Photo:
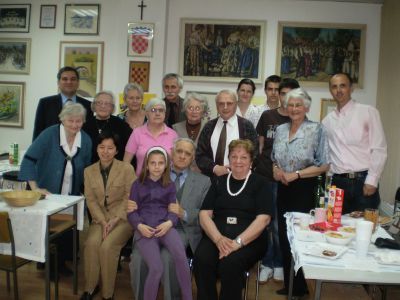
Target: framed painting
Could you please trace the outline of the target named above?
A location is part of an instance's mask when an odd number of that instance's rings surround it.
[[[132,83],[136,83],[142,86],[144,92],[148,92],[149,90],[150,65],[150,62],[142,61],[130,61],[129,66],[129,75],[128,82]]]
[[[64,34],[79,35],[99,35],[100,15],[100,4],[66,4],[65,7],[64,32]]]
[[[257,83],[261,83],[263,79],[263,70],[265,35],[265,21],[227,20],[186,19],[182,19],[180,33],[179,70],[185,80],[194,81],[237,82],[242,78],[250,78]]]
[[[137,22],[135,23],[128,23],[128,56],[143,57],[152,57],[153,42],[154,34],[154,23],[147,23]]]
[[[310,86],[326,87],[328,81],[331,75],[338,72],[344,72],[350,75],[356,87],[362,88],[364,72],[366,32],[366,25],[358,24],[303,23],[279,22],[278,31],[278,45],[276,67],[277,73],[282,77],[294,78],[299,81],[301,85]]]
[[[56,27],[56,19],[57,5],[41,5],[40,10],[40,22],[39,27],[42,28],[46,28],[51,29]]]
[[[30,22],[31,4],[0,4],[0,32],[25,32],[25,33],[29,32]]]
[[[99,92],[102,88],[104,42],[88,42],[60,41],[60,68],[64,66],[72,66],[78,70],[80,77],[80,85],[77,94],[83,97],[89,98],[93,98],[97,92]]]
[[[30,70],[30,61],[31,43],[31,39],[7,38],[0,38],[0,73],[7,74],[29,74]]]
[[[23,128],[24,118],[24,106],[25,86],[25,82],[10,82],[0,81],[0,126],[7,127],[12,127]]]
[[[321,121],[331,112],[335,109],[337,105],[335,100],[331,99],[328,99],[322,98],[321,101],[320,117],[320,121]]]
[[[194,93],[202,95],[206,97],[207,98],[208,106],[208,111],[205,115],[205,117],[208,119],[206,120],[210,120],[217,117],[218,115],[216,106],[215,102],[215,98],[218,92],[214,92],[196,91],[187,91],[186,94],[186,96],[191,93]]]

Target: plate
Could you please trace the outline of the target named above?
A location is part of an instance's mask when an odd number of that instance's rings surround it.
[[[378,222],[379,224],[383,226],[388,225],[390,225],[393,221],[393,217],[387,216],[380,216]]]
[[[386,252],[376,253],[375,256],[376,261],[380,264],[400,266],[400,251],[396,251],[399,253],[397,253],[393,251],[389,251],[391,252]]]
[[[323,258],[333,260],[338,258],[349,249],[347,247],[328,244],[326,243],[315,243],[315,244],[311,246],[306,249],[305,250],[304,254]]]
[[[297,230],[295,235],[296,239],[300,241],[311,242],[324,242],[325,240],[325,238],[323,234],[319,232],[308,230]]]

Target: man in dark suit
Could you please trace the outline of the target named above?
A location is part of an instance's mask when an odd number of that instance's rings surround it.
[[[221,90],[216,97],[216,104],[219,117],[211,120],[206,124],[200,134],[197,147],[196,156],[196,163],[202,173],[210,177],[214,176],[221,176],[229,172],[228,149],[229,144],[232,140],[239,139],[248,139],[253,142],[255,149],[258,149],[257,144],[257,134],[253,125],[250,121],[236,115],[237,101],[237,96],[235,92],[230,90]],[[221,144],[223,134],[225,137]]]
[[[76,69],[68,66],[61,68],[57,74],[58,86],[60,93],[56,95],[41,98],[38,105],[34,124],[33,139],[34,141],[40,133],[49,126],[57,124],[60,122],[58,116],[65,104],[70,101],[82,104],[86,110],[87,114],[87,118],[92,116],[92,113],[90,105],[91,102],[76,95],[76,93],[79,87],[79,74]]]
[[[186,114],[182,111],[184,99],[179,96],[180,91],[183,87],[183,81],[182,77],[177,74],[173,73],[167,73],[163,78],[162,83],[163,91],[165,96],[164,100],[166,105],[166,111],[165,122],[171,129],[174,124],[184,120],[186,120]]]

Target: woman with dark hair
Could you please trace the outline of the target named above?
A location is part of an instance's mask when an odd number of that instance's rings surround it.
[[[256,127],[259,119],[263,111],[258,107],[250,103],[254,95],[256,88],[255,84],[251,79],[245,78],[240,81],[237,88],[238,101],[238,105],[236,110],[236,114],[252,122],[253,126]]]
[[[99,134],[97,144],[97,152],[100,160],[84,170],[85,186],[85,196],[92,219],[88,232],[84,250],[85,282],[85,292],[80,299],[85,300],[92,299],[93,295],[98,291],[98,284],[99,278],[101,278],[103,299],[112,299],[114,292],[114,288],[118,262],[121,249],[132,236],[132,231],[126,216],[126,208],[131,186],[136,177],[133,168],[130,164],[115,159],[117,152],[118,137],[108,131]]]

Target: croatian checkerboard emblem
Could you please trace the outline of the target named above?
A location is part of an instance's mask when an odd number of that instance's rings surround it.
[[[153,27],[144,25],[143,23],[139,25],[130,27],[129,30],[130,40],[129,51],[131,55],[136,56],[149,56],[149,51],[151,54],[151,45],[153,37]]]

